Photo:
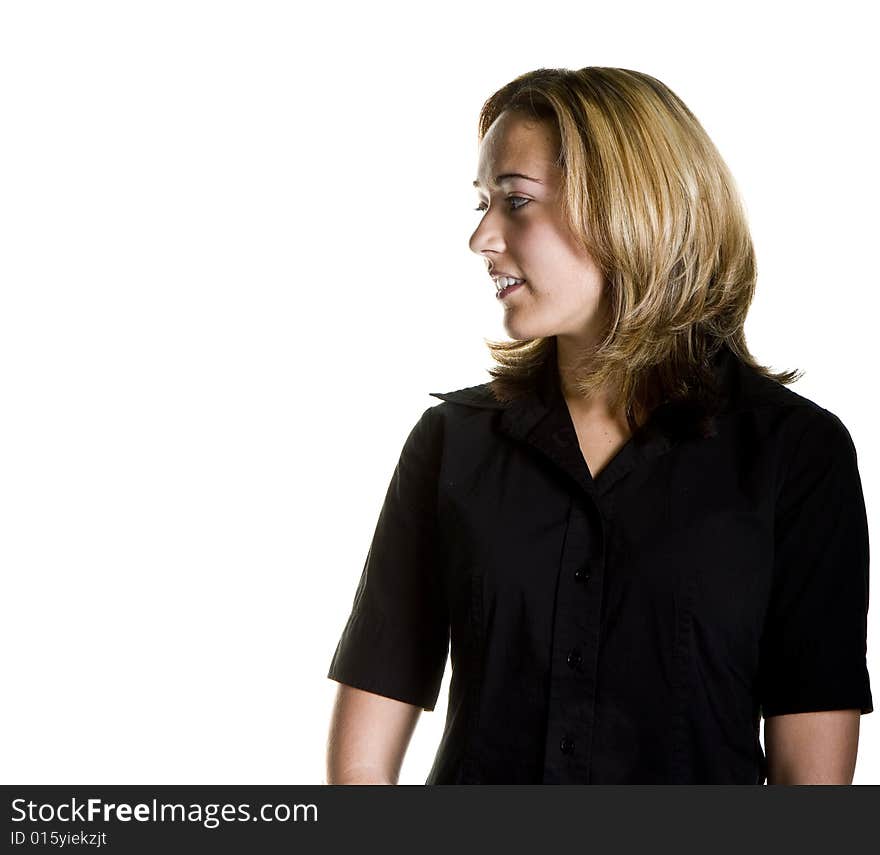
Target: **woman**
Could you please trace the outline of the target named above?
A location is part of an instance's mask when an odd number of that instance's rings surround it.
[[[733,179],[703,128],[681,100],[658,80],[631,70],[590,67],[579,70],[542,69],[517,77],[487,100],[480,115],[478,177],[480,222],[469,243],[487,264],[512,342],[488,343],[496,365],[490,383],[446,393],[424,412],[407,439],[386,496],[352,608],[327,675],[340,683],[327,754],[327,783],[395,783],[417,717],[436,704],[451,639],[452,672],[445,730],[427,783],[852,783],[860,715],[873,711],[866,657],[869,535],[856,455],[848,430],[834,414],[787,388],[798,373],[773,373],[752,358],[742,331],[757,279],[753,246]],[[761,715],[765,720],[765,753],[758,738]]]

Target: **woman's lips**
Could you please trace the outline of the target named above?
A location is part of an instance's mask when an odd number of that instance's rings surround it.
[[[496,299],[503,300],[511,293],[521,287],[525,284],[525,280],[522,282],[513,284],[501,290],[496,292]]]

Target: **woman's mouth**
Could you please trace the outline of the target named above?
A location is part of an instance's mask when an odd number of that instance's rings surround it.
[[[514,291],[525,285],[525,280],[512,284],[496,292],[496,299],[503,300]]]

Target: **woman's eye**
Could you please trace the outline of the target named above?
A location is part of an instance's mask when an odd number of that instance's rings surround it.
[[[511,196],[507,198],[508,203],[518,199],[520,201],[524,204],[516,205],[512,205],[511,208],[513,210],[517,210],[523,207],[531,201],[523,197]],[[482,211],[486,210],[484,203],[480,203],[478,207],[473,210],[477,211]]]

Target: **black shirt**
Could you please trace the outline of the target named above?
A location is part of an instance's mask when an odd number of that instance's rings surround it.
[[[722,395],[709,409],[663,403],[593,479],[559,386],[555,360],[548,361],[533,392],[511,404],[496,402],[487,384],[434,395],[444,401],[425,410],[405,442],[384,501],[350,613],[327,676],[342,683],[432,710],[437,700],[451,639],[452,672],[444,733],[426,783],[559,784],[763,784],[767,765],[759,738],[760,716],[849,708],[873,711],[866,657],[869,553],[866,514],[855,449],[846,426],[828,410],[749,368],[725,347],[713,361]],[[711,436],[701,436],[692,425],[708,414]]]

